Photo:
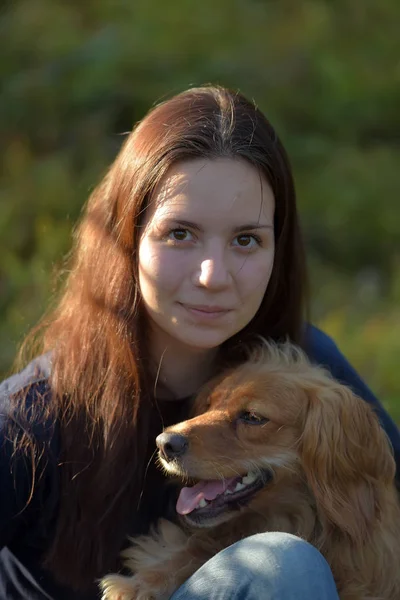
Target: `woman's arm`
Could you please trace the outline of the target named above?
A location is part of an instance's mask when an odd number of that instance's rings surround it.
[[[344,384],[349,386],[356,394],[367,402],[372,405],[378,417],[392,444],[397,467],[397,480],[400,485],[400,432],[398,427],[379,401],[354,369],[340,351],[332,339],[326,334],[314,326],[308,326],[305,348],[307,353],[312,361],[326,367],[334,377]]]
[[[41,528],[49,517],[56,504],[57,486],[57,470],[56,452],[57,439],[54,435],[55,427],[39,417],[41,411],[35,411],[35,417],[32,408],[39,397],[44,398],[49,392],[47,381],[43,379],[24,385],[28,381],[20,374],[0,383],[0,548],[18,542],[32,527],[32,533]],[[22,435],[29,444],[21,448],[19,444]],[[16,384],[21,383],[20,390]]]
[[[14,443],[10,435],[9,429],[10,423],[7,415],[3,410],[4,404],[0,398],[0,549],[9,545],[22,534],[24,528],[25,514],[25,507],[29,504],[30,492],[32,484],[32,470],[27,460],[27,457],[22,456],[19,452],[15,452]]]

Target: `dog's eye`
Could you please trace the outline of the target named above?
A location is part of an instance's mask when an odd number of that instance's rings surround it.
[[[239,415],[238,419],[243,422],[247,424],[254,425],[261,425],[266,423],[270,420],[269,419],[261,415],[260,415],[253,411],[244,411],[239,414]]]

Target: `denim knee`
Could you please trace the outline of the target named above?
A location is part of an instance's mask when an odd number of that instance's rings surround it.
[[[329,588],[334,581],[331,571],[325,559],[316,548],[304,540],[292,534],[281,532],[268,532],[251,536],[231,546],[222,552],[216,557],[222,568],[227,560],[242,572],[242,578],[246,570],[250,577],[255,573],[261,578],[264,587],[266,581],[271,589],[284,591],[288,594],[293,589],[300,593],[301,589],[311,589],[320,582],[327,582]]]
[[[290,534],[279,532],[268,532],[251,536],[240,541],[227,548],[212,558],[202,567],[172,596],[171,600],[206,600],[314,600],[339,600],[331,571],[324,558],[315,547],[300,538]]]
[[[323,575],[327,570],[330,574],[330,569],[325,559],[317,549],[308,542],[303,539],[292,534],[281,532],[268,532],[250,536],[238,544],[244,542],[242,548],[238,548],[240,552],[251,553],[252,558],[262,563],[267,557],[269,564],[277,567],[276,574],[283,575],[287,570],[292,577],[302,576],[311,569],[314,573],[321,572]],[[234,552],[236,544],[230,547]]]

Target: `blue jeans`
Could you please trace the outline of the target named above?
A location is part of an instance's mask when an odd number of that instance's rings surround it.
[[[276,532],[269,532],[251,536],[236,543],[219,553],[207,562],[174,593],[170,600],[339,600],[338,595],[331,571],[323,556],[310,544],[291,534]]]

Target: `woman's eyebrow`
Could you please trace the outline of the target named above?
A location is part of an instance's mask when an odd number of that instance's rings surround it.
[[[249,223],[236,227],[232,230],[236,233],[238,233],[242,231],[252,230],[267,229],[273,229],[273,225],[271,224],[270,224]]]
[[[235,233],[239,233],[243,231],[265,229],[272,229],[274,228],[272,224],[248,223],[247,224],[241,225],[234,228],[233,231]],[[183,219],[177,218],[170,218],[169,221],[175,222],[181,226],[188,227],[195,230],[200,231],[204,229],[197,224]]]
[[[169,216],[168,221],[172,223],[176,223],[180,226],[188,227],[195,230],[202,231],[202,228],[198,225],[192,222],[182,219],[178,217],[174,218],[175,217],[170,217]]]

